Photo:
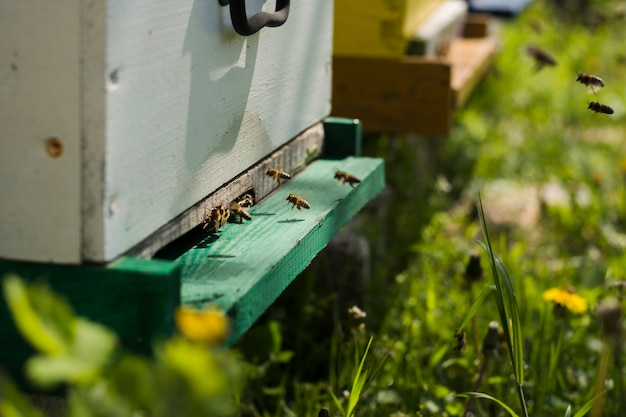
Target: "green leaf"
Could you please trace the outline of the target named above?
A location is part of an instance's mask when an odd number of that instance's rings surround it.
[[[466,392],[468,393],[459,394],[459,396],[464,397],[473,397],[477,398],[488,399],[495,402],[501,406],[504,410],[508,412],[510,416],[515,417],[519,417],[510,407],[500,400],[487,394],[482,393],[478,392]]]
[[[28,360],[26,364],[27,374],[35,383],[48,387],[58,383],[88,384],[93,383],[108,362],[117,345],[117,339],[113,332],[101,325],[75,316],[69,304],[50,290],[47,286],[40,284],[27,285],[17,276],[9,276],[4,281],[4,291],[7,303],[19,330],[30,343],[41,353]]]
[[[30,344],[41,353],[52,355],[66,354],[69,350],[69,341],[74,333],[71,324],[73,315],[71,310],[67,304],[53,295],[44,285],[32,285],[27,287],[21,279],[13,274],[4,278],[3,287],[4,295],[11,314],[19,331]]]
[[[604,392],[601,392],[586,403],[585,404],[574,416],[575,417],[582,417],[589,412],[592,407],[594,403],[600,396],[604,395]]]
[[[482,304],[489,294],[496,290],[495,285],[490,285],[483,288],[478,296],[468,311],[461,324],[458,329],[459,332],[464,329],[467,324],[476,313]]]
[[[341,415],[345,417],[346,417],[346,413],[344,408],[339,400],[332,391],[332,390],[329,389],[329,393],[331,396],[335,404],[339,410]]]

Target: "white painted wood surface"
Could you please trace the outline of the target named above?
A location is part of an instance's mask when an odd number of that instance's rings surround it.
[[[0,30],[0,92],[9,85],[12,97],[0,96],[0,116],[10,123],[0,123],[2,142],[0,232],[11,241],[0,243],[0,257],[62,262],[107,261],[117,257],[330,113],[332,2],[315,0],[293,0],[288,20],[282,27],[266,28],[249,37],[240,37],[224,21],[224,10],[216,0],[63,0],[65,7],[38,0],[5,0],[0,7],[0,19],[8,21]],[[55,160],[35,151],[32,144],[54,134],[67,141],[64,154]],[[32,50],[33,57],[23,65],[36,86],[28,85],[13,73],[9,64],[14,50]],[[274,1],[269,1],[261,7],[268,12],[274,10]],[[55,73],[49,73],[47,60],[59,66]],[[14,187],[4,184],[9,175],[18,182]],[[30,11],[41,13],[43,23],[32,17]],[[34,31],[49,47],[41,49]],[[22,113],[23,122],[16,124],[12,121]],[[38,108],[30,103],[39,95]],[[14,110],[15,100],[23,110]],[[15,9],[22,13],[15,20]],[[23,155],[18,163],[14,155]],[[5,166],[5,158],[13,161]]]
[[[80,260],[81,177],[80,166],[80,66],[80,46],[78,36],[80,24],[80,0],[37,1],[1,0],[0,5],[0,257],[18,259],[55,260],[63,262],[76,262]],[[61,146],[59,156],[51,157],[46,150],[46,139],[57,137]]]

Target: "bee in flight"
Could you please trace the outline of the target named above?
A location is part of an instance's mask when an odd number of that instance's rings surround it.
[[[266,171],[266,175],[270,177],[275,179],[278,183],[279,186],[281,183],[281,179],[289,180],[291,177],[289,174],[276,168],[270,168]]]
[[[536,46],[528,45],[526,49],[527,54],[532,57],[535,61],[536,67],[536,71],[540,70],[547,65],[552,66],[556,66],[557,62],[555,58],[550,54],[544,50]]]
[[[211,230],[218,232],[221,227],[227,222],[229,218],[231,213],[229,209],[221,205],[218,205],[211,210],[205,217],[203,229],[209,228]]]
[[[581,73],[577,73],[576,81],[586,86],[591,88],[592,92],[597,96],[595,88],[602,88],[605,84],[601,78],[594,75]]]
[[[588,108],[596,113],[601,113],[609,115],[614,113],[614,110],[610,107],[608,105],[602,104],[599,102],[589,102],[588,107]]]
[[[338,180],[343,184],[344,183],[348,183],[354,189],[354,185],[361,182],[361,180],[355,176],[348,173],[344,171],[336,170],[335,175],[334,173],[334,178]]]
[[[301,210],[301,208],[310,209],[310,204],[299,196],[291,193],[287,195],[286,200],[287,201],[291,204],[292,204],[292,209],[296,206],[298,210]]]

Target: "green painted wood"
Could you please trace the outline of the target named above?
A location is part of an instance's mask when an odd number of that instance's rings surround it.
[[[255,321],[340,229],[349,220],[384,187],[384,162],[378,158],[349,158],[341,160],[317,160],[275,192],[248,210],[254,218],[241,224],[229,223],[218,233],[209,233],[198,228],[190,234],[185,242],[169,254],[163,253],[164,259],[143,259],[123,257],[107,265],[63,265],[0,260],[0,279],[12,272],[28,280],[43,280],[57,292],[66,297],[78,314],[104,324],[116,331],[125,346],[140,352],[148,352],[155,337],[169,334],[173,329],[173,310],[181,303],[199,305],[214,303],[228,312],[233,324],[233,332],[229,343],[234,343]],[[15,329],[4,302],[0,299],[0,367],[17,377],[23,363],[32,351]],[[334,179],[333,174],[339,168],[360,178],[362,182],[353,188]],[[298,194],[310,203],[311,209],[298,211],[285,200],[288,193]]]
[[[231,318],[233,328],[230,343],[234,343],[255,321],[300,272],[304,270],[315,256],[341,228],[351,218],[384,187],[384,164],[381,159],[367,158],[347,158],[342,160],[318,160],[263,201],[249,210],[253,220],[238,224],[228,223],[220,233],[210,235],[180,257],[183,274],[181,294],[182,302],[186,304],[201,305],[212,303],[224,309]],[[344,170],[360,178],[362,182],[353,188],[346,184],[341,184],[332,177],[336,169]],[[288,193],[297,194],[309,202],[311,209],[297,211],[285,199]]]
[[[173,330],[173,312],[180,300],[180,265],[166,261],[126,258],[122,258],[106,267],[85,265],[81,266],[20,262],[0,259],[0,280],[8,274],[15,274],[29,281],[40,281],[47,282],[53,290],[66,298],[78,314],[109,326],[118,334],[123,345],[139,352],[149,353],[154,337],[170,334]],[[22,362],[34,352],[17,331],[10,316],[4,299],[0,297],[0,367],[19,377]]]
[[[336,117],[328,117],[323,120],[325,134],[324,149],[324,158],[329,159],[344,158],[350,156],[360,156],[362,147],[362,125],[360,120],[352,118]]]

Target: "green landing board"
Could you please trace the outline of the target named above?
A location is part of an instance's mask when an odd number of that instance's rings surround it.
[[[214,304],[225,310],[231,319],[233,330],[230,343],[234,343],[274,301],[298,274],[303,271],[328,242],[364,205],[375,197],[384,187],[384,163],[382,159],[349,157],[341,160],[319,160],[314,162],[302,172],[258,204],[249,209],[252,219],[241,224],[229,223],[218,233],[213,233],[178,258],[182,268],[181,300],[183,304],[199,305]],[[347,172],[361,179],[361,183],[352,188],[347,184],[341,184],[332,177],[337,169]],[[289,193],[298,194],[310,204],[310,209],[296,210],[285,199]]]
[[[233,330],[229,343],[234,343],[275,300],[292,281],[326,245],[329,241],[364,205],[375,197],[384,187],[384,163],[382,159],[349,157],[345,159],[315,161],[302,172],[249,210],[253,219],[242,224],[228,223],[218,234],[198,230],[185,240],[185,250],[173,256],[165,254],[164,259],[140,259],[124,257],[107,265],[62,265],[0,260],[0,279],[11,272],[31,281],[44,281],[71,303],[77,314],[107,325],[118,334],[124,346],[148,353],[154,340],[173,332],[173,311],[180,303],[200,306],[211,303],[223,308],[231,319]],[[20,375],[21,365],[33,351],[17,332],[4,301],[0,299],[0,367],[15,376]],[[362,182],[353,188],[334,179],[333,175],[338,168],[360,178]],[[285,200],[288,193],[298,194],[311,205],[311,209],[298,211]]]

